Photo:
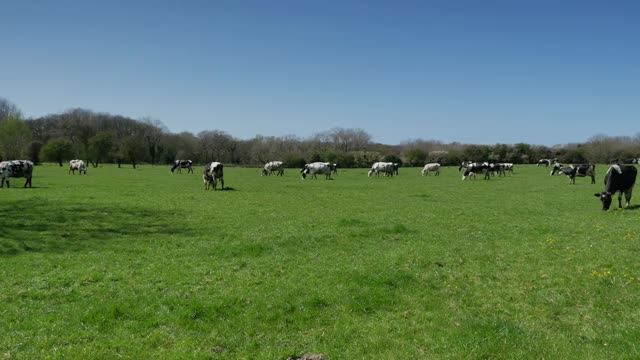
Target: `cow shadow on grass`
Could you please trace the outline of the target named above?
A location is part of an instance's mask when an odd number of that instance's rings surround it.
[[[33,199],[19,202],[0,202],[0,211],[3,221],[2,231],[0,231],[0,256],[15,255],[27,252],[60,252],[89,250],[116,241],[128,242],[139,241],[153,241],[157,236],[176,234],[191,236],[196,232],[185,226],[180,214],[170,211],[146,207],[138,207],[129,205],[97,206],[91,202],[77,203]]]

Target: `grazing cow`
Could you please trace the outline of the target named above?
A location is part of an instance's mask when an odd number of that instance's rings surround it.
[[[181,173],[181,169],[184,168],[188,169],[188,172],[194,173],[192,166],[193,163],[192,160],[175,160],[170,170],[173,174],[176,169],[179,170],[176,172]]]
[[[544,165],[547,167],[552,164],[557,163],[557,158],[552,158],[554,159],[540,159],[537,164],[537,166]]]
[[[373,174],[375,173],[377,177],[381,173],[386,176],[392,176],[397,173],[397,168],[398,168],[397,164],[389,162],[377,162],[372,165],[372,166],[368,174],[369,177]]]
[[[282,161],[273,161],[266,163],[261,173],[262,176],[269,176],[273,173],[275,172],[277,177],[278,176],[283,176],[284,172],[284,166]]]
[[[223,164],[219,162],[212,162],[206,164],[203,173],[203,179],[205,187],[205,190],[209,190],[211,187],[214,191],[217,190],[217,184],[219,179],[221,184],[221,189],[224,190],[223,168]]]
[[[612,201],[612,196],[617,192],[619,192],[618,199],[619,208],[622,208],[621,198],[624,192],[626,203],[625,207],[629,208],[633,188],[637,175],[637,170],[634,166],[614,165],[608,169],[604,179],[605,187],[605,191],[601,193],[596,193],[595,196],[600,198],[605,211],[609,209]]]
[[[464,180],[472,176],[475,179],[477,173],[484,173],[484,179],[489,181],[490,177],[491,168],[489,164],[485,162],[481,164],[475,163],[468,164],[465,167],[465,171],[463,175],[462,180]]]
[[[595,178],[595,165],[591,164],[573,165],[568,166],[570,167],[561,167],[561,164],[555,164],[551,174],[552,176],[556,171],[559,174],[564,174],[570,179],[569,184],[575,184],[575,177],[584,177],[588,176],[592,179],[591,183],[594,184],[596,183]]]
[[[14,160],[10,161],[4,161],[0,162],[0,188],[2,188],[6,180],[8,189],[10,186],[10,177],[16,177],[14,178],[24,177],[26,181],[23,187],[32,187],[32,175],[34,163],[28,160]]]
[[[302,180],[304,180],[307,175],[311,175],[313,179],[317,179],[317,174],[325,174],[325,179],[331,180],[332,169],[331,168],[331,164],[322,162],[315,162],[310,164],[305,164],[301,172]]]
[[[81,175],[83,172],[85,176],[87,173],[87,169],[83,160],[75,159],[76,160],[71,160],[70,163],[69,174],[74,174],[77,169]]]
[[[423,168],[421,172],[422,177],[423,176],[428,175],[432,172],[434,172],[435,176],[439,176],[440,172],[440,164],[438,163],[427,163]]]

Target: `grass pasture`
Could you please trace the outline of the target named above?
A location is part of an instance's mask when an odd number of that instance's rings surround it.
[[[280,359],[308,353],[323,353],[331,359],[550,359],[640,359],[640,207],[604,212],[594,193],[602,191],[605,165],[597,166],[597,185],[582,177],[572,186],[565,177],[550,177],[548,168],[516,165],[514,174],[499,178],[462,181],[457,168],[443,168],[440,176],[421,177],[418,168],[401,168],[398,178],[366,178],[367,169],[340,169],[334,181],[300,179],[298,169],[286,169],[284,177],[260,177],[259,169],[225,168],[225,191],[205,192],[199,165],[193,174],[171,174],[168,166],[142,166],[138,169],[108,165],[88,171],[88,176],[67,176],[67,169],[47,164],[34,168],[33,189],[21,189],[24,179],[12,179],[12,188],[0,188],[0,355],[5,359],[84,358],[117,358]],[[640,204],[640,193],[631,202]]]

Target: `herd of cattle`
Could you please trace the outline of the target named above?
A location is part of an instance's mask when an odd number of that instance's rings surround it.
[[[622,207],[622,195],[624,194],[626,202],[626,207],[630,207],[630,201],[637,174],[637,170],[634,164],[640,164],[640,158],[630,158],[626,159],[615,159],[609,162],[614,164],[609,167],[604,178],[605,188],[603,192],[594,194],[601,199],[603,210],[609,210],[613,195],[618,191],[618,206]],[[564,175],[568,177],[570,184],[575,184],[576,177],[591,177],[591,183],[595,185],[595,164],[570,165],[565,167],[555,159],[539,159],[537,166],[552,166],[551,176],[556,175]],[[33,161],[25,160],[0,161],[0,188],[4,187],[5,181],[10,188],[10,178],[26,178],[25,183],[23,187],[32,186]],[[459,171],[465,170],[461,179],[475,178],[477,173],[484,174],[484,179],[490,179],[491,175],[503,176],[513,172],[513,163],[463,162],[459,167]],[[219,162],[212,162],[205,165],[203,173],[203,179],[205,190],[211,189],[215,191],[219,182],[224,190],[223,164]],[[316,180],[318,174],[325,175],[325,179],[331,179],[331,175],[337,174],[337,164],[324,162],[315,162],[304,165],[300,172],[303,180],[309,175]],[[375,162],[367,173],[368,177],[381,175],[391,177],[398,174],[399,164],[390,162]],[[282,161],[272,161],[265,164],[261,172],[261,176],[269,176],[275,173],[277,177],[284,175],[284,165]],[[87,168],[83,160],[76,159],[70,161],[69,174],[87,174]],[[189,160],[176,160],[170,170],[173,174],[176,170],[187,169],[188,173],[193,173],[193,162]],[[427,163],[420,172],[422,176],[433,174],[437,177],[440,173],[440,163]]]

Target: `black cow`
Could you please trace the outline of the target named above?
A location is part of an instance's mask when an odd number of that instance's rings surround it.
[[[178,169],[178,173],[181,173],[181,169],[184,168],[188,169],[188,174],[189,172],[193,173],[192,162],[191,160],[176,160],[172,166],[170,170],[173,173],[176,168]]]
[[[11,161],[4,161],[0,162],[0,188],[2,188],[6,180],[8,189],[10,186],[10,177],[16,177],[14,178],[23,177],[27,179],[23,187],[32,187],[32,175],[34,163],[28,160],[13,160]]]
[[[555,164],[553,169],[550,175],[554,175],[554,173],[563,174],[567,176],[570,179],[569,184],[575,184],[575,177],[583,177],[590,176],[592,180],[591,183],[594,184],[596,183],[595,178],[595,165],[591,164],[573,165],[568,166],[570,167],[562,167],[561,164]]]
[[[605,187],[605,191],[601,193],[596,193],[595,196],[600,198],[605,211],[609,209],[612,201],[612,196],[617,192],[619,192],[618,198],[619,208],[622,208],[621,198],[623,193],[625,193],[626,207],[629,208],[633,187],[635,183],[637,175],[637,170],[634,166],[614,165],[608,169],[604,179]]]

